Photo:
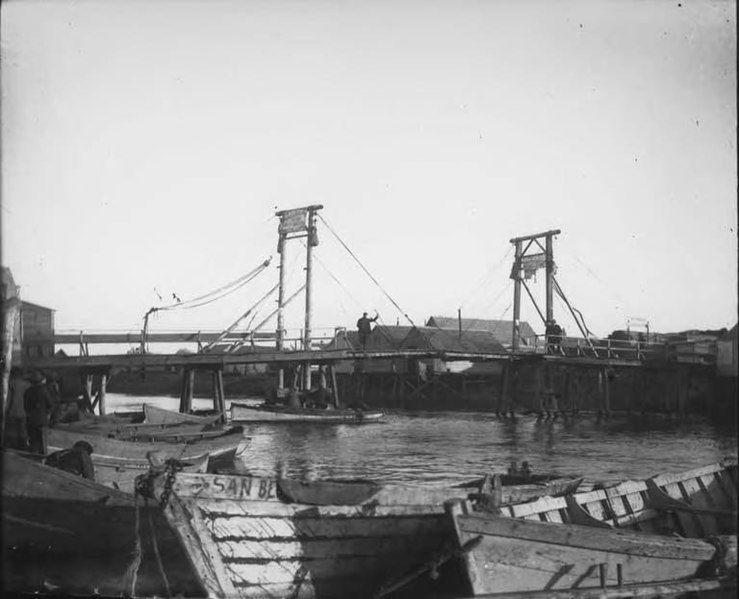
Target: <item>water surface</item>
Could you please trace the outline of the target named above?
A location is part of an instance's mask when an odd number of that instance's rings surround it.
[[[281,470],[285,475],[305,479],[327,478],[344,479],[356,478],[430,486],[442,486],[469,480],[490,472],[503,472],[510,462],[527,460],[535,471],[579,474],[589,481],[613,482],[627,478],[643,478],[663,472],[675,472],[717,461],[729,456],[737,457],[737,432],[733,423],[725,429],[697,416],[682,420],[640,416],[604,419],[588,416],[568,420],[537,421],[535,417],[520,417],[515,420],[500,420],[494,414],[479,412],[394,412],[387,415],[384,422],[358,425],[344,424],[337,425],[296,423],[245,425],[245,434],[253,440],[240,466],[254,475],[270,476]],[[140,410],[143,401],[177,411],[179,399],[170,397],[138,397],[110,394],[108,401],[109,410]],[[212,401],[195,399],[195,409],[212,408]]]

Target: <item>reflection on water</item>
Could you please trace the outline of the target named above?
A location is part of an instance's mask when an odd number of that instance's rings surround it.
[[[246,435],[252,437],[252,445],[243,460],[244,469],[256,475],[274,475],[279,469],[286,475],[305,479],[324,478],[358,478],[436,486],[465,481],[487,472],[502,471],[513,461],[528,460],[535,471],[579,474],[591,481],[614,481],[626,478],[642,478],[662,472],[678,471],[737,455],[737,434],[735,429],[721,429],[704,420],[672,421],[654,418],[645,420],[640,417],[599,420],[592,416],[564,420],[538,421],[533,417],[521,417],[515,420],[498,420],[494,414],[471,412],[390,413],[384,422],[364,425],[278,424],[245,425]],[[113,410],[140,409],[144,401],[177,411],[178,398],[142,398],[110,394],[109,404]],[[195,400],[195,409],[212,407],[209,400]]]

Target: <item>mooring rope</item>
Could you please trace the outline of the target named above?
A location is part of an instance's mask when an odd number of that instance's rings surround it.
[[[135,541],[132,560],[125,572],[123,578],[123,593],[125,593],[128,581],[130,580],[130,597],[136,597],[136,586],[138,573],[142,560],[142,553],[141,540],[139,532],[139,513],[138,496],[134,494],[135,520]]]
[[[171,597],[171,592],[169,582],[165,572],[158,545],[158,541],[152,519],[151,510],[147,510],[148,520],[152,539],[152,543],[161,576],[165,586],[167,597]]]
[[[327,228],[357,263],[368,276],[383,293],[387,298],[409,322],[414,328],[416,326],[412,319],[408,315],[389,294],[369,271],[354,253],[330,226],[320,213],[318,216]]]

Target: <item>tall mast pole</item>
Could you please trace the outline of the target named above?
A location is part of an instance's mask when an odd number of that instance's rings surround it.
[[[277,321],[276,342],[276,349],[281,352],[284,348],[284,289],[285,273],[286,251],[285,234],[280,230],[278,246],[278,251],[280,255],[279,274],[278,303]],[[284,369],[279,367],[278,374],[278,389],[284,388]]]
[[[313,246],[318,245],[318,241],[315,222],[315,213],[320,207],[314,206],[308,207],[306,267],[306,285],[305,308],[304,351],[310,351],[311,347],[311,327],[312,305],[312,256]],[[311,384],[311,379],[310,362],[306,362],[304,370],[304,389],[309,391]]]
[[[514,280],[513,324],[512,331],[512,348],[514,352],[519,349],[520,339],[520,322],[521,300],[521,270],[522,240],[515,240],[515,255],[512,276]]]
[[[553,282],[554,270],[553,247],[553,234],[549,231],[546,235],[545,255],[546,283],[546,319],[547,323],[551,323],[553,320]]]

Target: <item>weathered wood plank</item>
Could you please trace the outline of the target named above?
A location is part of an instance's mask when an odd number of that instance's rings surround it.
[[[278,561],[311,560],[325,558],[335,558],[349,555],[359,557],[366,557],[378,554],[399,556],[411,552],[424,551],[433,546],[441,546],[447,539],[446,531],[433,528],[422,534],[361,537],[336,537],[329,539],[303,536],[298,539],[275,539],[267,537],[261,540],[238,539],[217,541],[218,552],[227,560]]]
[[[449,530],[442,512],[436,515],[414,517],[406,515],[391,517],[362,517],[357,515],[339,514],[333,517],[325,514],[310,518],[272,517],[259,515],[209,519],[205,522],[216,540],[233,539],[265,540],[272,539],[307,539],[314,538],[335,539],[345,537],[396,537],[435,534]]]

